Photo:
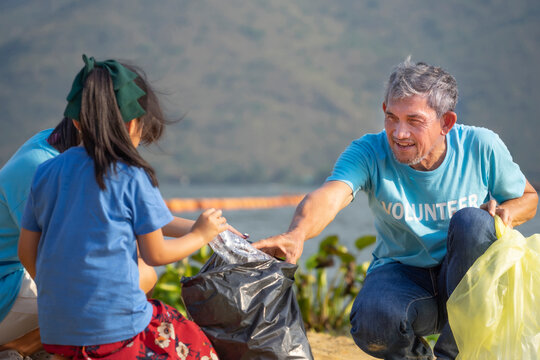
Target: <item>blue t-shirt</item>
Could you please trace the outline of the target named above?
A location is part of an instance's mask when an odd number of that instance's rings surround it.
[[[48,144],[47,140],[53,129],[49,129],[40,132],[25,142],[0,170],[0,323],[9,312],[18,295],[24,270],[17,256],[18,241],[20,233],[20,222],[34,173],[39,164],[59,154],[55,148]]]
[[[106,190],[100,190],[95,178],[93,161],[82,147],[74,147],[41,165],[36,172],[22,220],[22,228],[41,233],[36,262],[36,282],[38,290],[38,312],[42,342],[48,344],[83,346],[110,343],[131,338],[145,329],[151,320],[152,307],[139,287],[139,273],[137,263],[136,236],[152,232],[169,223],[173,218],[157,188],[153,187],[146,172],[139,168],[117,163],[117,173],[111,170],[105,180]]]
[[[465,207],[477,207],[492,198],[500,203],[523,195],[526,181],[518,165],[514,163],[508,149],[497,135],[488,129],[456,124],[446,137],[447,152],[443,163],[434,171],[418,171],[405,164],[400,163],[395,159],[388,143],[385,131],[375,134],[368,134],[356,140],[341,154],[328,181],[336,180],[345,182],[350,186],[354,194],[360,190],[367,192],[370,208],[374,214],[377,239],[370,271],[383,264],[394,262],[420,267],[430,267],[438,265],[446,254],[446,240],[450,217],[458,210]]]

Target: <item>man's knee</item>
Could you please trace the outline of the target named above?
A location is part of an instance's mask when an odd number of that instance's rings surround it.
[[[482,226],[489,226],[490,223],[493,223],[493,217],[486,211],[482,209],[473,207],[468,207],[460,210],[455,213],[452,217],[450,221],[450,227],[467,228]]]
[[[405,315],[400,313],[390,306],[383,305],[380,299],[365,299],[357,298],[350,315],[351,327],[351,334],[356,344],[365,352],[374,356],[383,356],[391,351],[400,341],[406,333],[405,329],[400,329],[405,327]]]
[[[486,211],[482,209],[469,207],[460,210],[454,214],[450,221],[448,236],[448,252],[472,253],[479,257],[496,238],[493,217]]]

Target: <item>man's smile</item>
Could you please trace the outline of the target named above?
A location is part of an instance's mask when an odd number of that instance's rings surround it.
[[[393,141],[396,146],[398,149],[403,150],[408,150],[414,147],[415,146],[414,142],[406,141],[399,141],[394,139]]]

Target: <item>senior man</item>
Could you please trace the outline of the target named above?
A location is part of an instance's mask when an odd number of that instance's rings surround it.
[[[364,191],[368,196],[370,208],[374,214],[377,239],[372,261],[363,287],[355,301],[350,316],[352,336],[359,347],[372,356],[387,359],[433,359],[433,353],[440,359],[454,359],[459,353],[447,320],[446,301],[473,262],[496,240],[493,216],[499,215],[506,224],[516,226],[535,216],[538,199],[537,193],[527,180],[499,137],[488,129],[458,124],[455,108],[459,95],[454,77],[439,67],[407,60],[395,68],[389,78],[382,107],[384,114],[384,132],[368,134],[352,142],[337,160],[331,175],[321,187],[308,194],[298,206],[287,232],[255,243],[256,247],[294,263],[301,257],[304,241],[318,235],[355,196],[358,191]],[[433,352],[422,336],[441,333]]]

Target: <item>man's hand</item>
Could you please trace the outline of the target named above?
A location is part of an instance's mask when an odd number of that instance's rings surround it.
[[[496,201],[494,200],[490,200],[479,207],[484,210],[485,210],[492,216],[498,215],[504,223],[506,225],[511,227],[513,218],[512,220],[511,212],[507,209],[502,206],[498,205]]]
[[[285,258],[285,261],[296,264],[303,251],[303,240],[296,237],[289,233],[285,233],[283,234],[264,239],[252,244],[256,248],[261,250],[274,257],[281,258]]]
[[[288,231],[280,235],[267,238],[253,244],[257,248],[267,253],[272,256],[280,258],[284,257],[287,262],[295,264],[302,254],[304,241],[312,238],[320,234],[323,229],[334,219],[338,212],[350,203],[353,199],[353,195],[350,187],[346,183],[339,181],[328,181],[319,188],[307,194],[297,207]]]

